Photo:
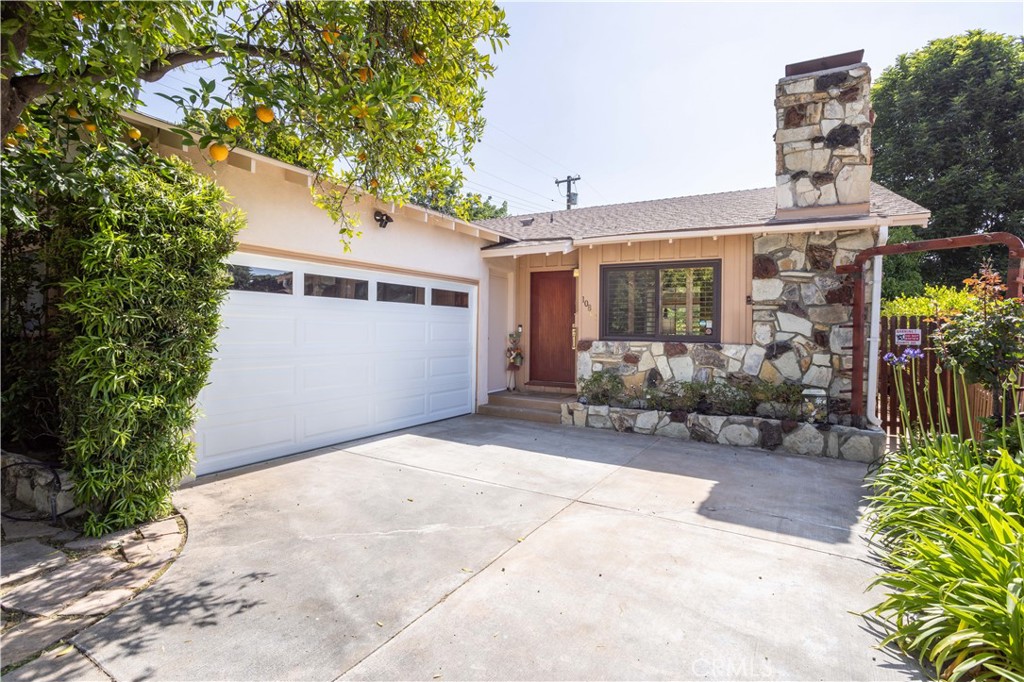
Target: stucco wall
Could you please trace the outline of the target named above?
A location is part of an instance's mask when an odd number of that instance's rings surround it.
[[[338,233],[338,226],[325,211],[315,206],[305,177],[276,165],[255,160],[255,172],[248,171],[249,159],[233,157],[231,161],[211,165],[197,149],[183,150],[158,144],[158,151],[190,160],[199,172],[215,179],[232,197],[230,205],[246,212],[247,226],[238,234],[239,250],[298,259],[329,259],[337,264],[376,269],[393,269],[426,276],[455,279],[478,285],[476,401],[486,403],[487,375],[488,284],[488,269],[480,255],[480,248],[492,242],[452,228],[452,222],[443,218],[424,219],[424,212],[415,208],[392,208],[367,198],[352,207],[358,212],[361,235],[351,240],[351,250],[347,253]],[[379,207],[395,219],[386,229],[380,229],[371,217]]]

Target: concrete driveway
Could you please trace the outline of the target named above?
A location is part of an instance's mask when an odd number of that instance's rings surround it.
[[[550,679],[915,679],[921,676],[911,662],[875,647],[879,638],[855,615],[878,599],[863,592],[877,571],[860,536],[862,465],[642,436],[469,416],[323,450],[231,475],[211,476],[177,493],[175,500],[189,522],[189,541],[172,569],[142,596],[76,637],[77,646],[117,680]]]

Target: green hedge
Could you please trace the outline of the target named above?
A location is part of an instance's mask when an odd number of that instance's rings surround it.
[[[43,261],[56,298],[56,314],[48,323],[50,335],[58,342],[55,364],[58,392],[57,398],[64,463],[76,481],[76,500],[88,508],[85,532],[96,535],[151,519],[169,510],[171,490],[190,470],[194,448],[190,434],[195,416],[195,402],[208,377],[220,317],[218,311],[229,282],[222,260],[235,249],[234,237],[244,223],[240,213],[223,210],[226,193],[183,161],[117,144],[84,147],[60,169],[60,181],[48,184],[39,210]]]

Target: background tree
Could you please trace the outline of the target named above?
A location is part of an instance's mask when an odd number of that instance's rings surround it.
[[[895,65],[885,70],[874,86],[872,97],[876,119],[872,134],[875,154],[874,177],[878,182],[932,210],[932,218],[922,239],[1002,231],[1024,236],[1024,39],[978,30],[933,41],[922,49],[899,57]],[[920,267],[925,283],[957,285],[979,269],[987,257],[991,257],[997,269],[1005,273],[1006,249],[947,250],[925,255]]]
[[[892,300],[902,296],[917,296],[924,293],[924,284],[921,272],[921,266],[925,253],[909,253],[905,254],[888,255],[883,258],[882,298],[886,300]],[[892,228],[889,234],[888,244],[894,244],[910,242],[918,239],[912,228],[904,226]]]
[[[480,194],[471,192],[463,194],[457,186],[449,186],[441,189],[436,189],[420,194],[416,194],[410,197],[411,203],[471,221],[502,217],[508,216],[507,200],[499,206],[493,203],[490,195],[486,199]]]
[[[184,114],[213,107],[234,107],[246,124],[257,118],[263,124],[281,127],[299,139],[319,178],[317,198],[336,218],[343,215],[343,199],[356,186],[389,200],[402,201],[411,194],[462,183],[460,166],[482,133],[483,80],[494,72],[488,51],[499,50],[508,37],[503,11],[488,0],[445,2],[308,2],[227,0],[223,2],[25,2],[14,0],[2,3],[0,106],[0,126],[7,145],[19,141],[13,135],[40,117],[81,125],[89,135],[112,138],[122,135],[127,127],[117,116],[118,111],[136,107],[139,81],[156,82],[171,71],[191,64],[217,62],[227,74],[220,82],[206,81],[183,97],[172,97]],[[236,143],[235,133],[226,119],[211,118],[209,132],[198,141],[201,146]]]

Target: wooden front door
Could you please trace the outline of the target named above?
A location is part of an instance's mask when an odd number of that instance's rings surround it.
[[[538,272],[531,273],[530,292],[530,381],[575,385],[575,354],[572,347],[572,332],[575,296],[575,281],[571,270],[564,271]]]

